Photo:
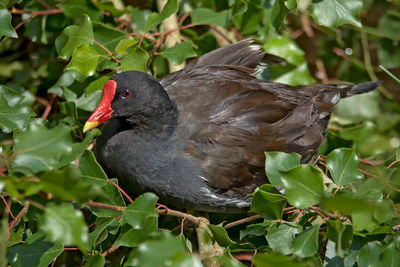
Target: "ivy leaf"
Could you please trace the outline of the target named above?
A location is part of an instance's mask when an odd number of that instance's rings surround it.
[[[6,86],[2,85],[0,85],[0,96],[2,96],[7,100],[8,104],[8,105],[13,107],[22,101],[24,97],[19,93],[12,89]]]
[[[89,184],[95,184],[102,187],[108,183],[108,179],[106,174],[96,160],[92,151],[86,150],[83,155],[79,158],[79,168],[81,171],[82,180]]]
[[[163,8],[163,9],[159,14],[157,13],[151,13],[147,18],[144,31],[146,32],[150,30],[159,24],[164,20],[170,16],[178,11],[178,5],[177,0],[168,0],[168,1]]]
[[[35,114],[29,107],[19,104],[13,106],[9,105],[8,101],[0,94],[0,127],[3,132],[8,133],[16,129],[21,130],[24,128],[27,122],[31,117],[35,115]]]
[[[118,180],[114,178],[115,179],[106,179],[107,183],[106,183],[100,188],[103,193],[99,198],[94,199],[94,201],[115,206],[119,206],[124,207],[125,203],[120,191],[119,190],[116,186],[108,182],[109,181],[110,181],[118,185]],[[104,209],[90,208],[97,217],[116,217],[121,215],[121,213],[117,211]]]
[[[33,120],[27,127],[26,131],[14,135],[14,151],[17,155],[12,162],[12,166],[16,167],[20,166],[24,168],[20,171],[29,170],[35,173],[42,171],[51,170],[59,166],[62,156],[63,156],[72,152],[72,143],[70,133],[70,129],[68,126],[61,124],[52,129],[48,129],[44,126],[43,121],[38,119],[39,120]]]
[[[391,242],[383,251],[378,263],[377,266],[400,266],[400,249],[396,246],[395,242]]]
[[[14,38],[18,38],[18,36],[11,24],[11,15],[7,8],[2,4],[0,4],[0,37],[5,36],[13,37]]]
[[[99,10],[97,8],[92,2],[93,1],[85,0],[65,0],[59,7],[63,10],[63,14],[68,17],[73,19],[78,18],[85,14],[89,16],[92,20],[96,20],[100,18],[102,16],[102,12]]]
[[[358,266],[383,266],[377,264],[379,260],[379,258],[382,252],[382,246],[376,241],[372,242],[370,242],[364,245],[360,250],[358,254]]]
[[[236,244],[229,236],[227,232],[223,227],[216,225],[209,224],[208,227],[211,231],[213,235],[213,236],[219,245],[223,247],[226,247],[233,244]]]
[[[328,235],[329,239],[336,243],[337,253],[336,253],[339,257],[343,257],[343,253],[342,251],[343,249],[347,249],[350,245],[353,238],[353,230],[351,226],[352,225],[344,224],[340,221],[329,220],[327,221],[328,231]]]
[[[196,55],[192,48],[192,43],[189,41],[185,41],[175,46],[165,49],[161,54],[162,56],[166,58],[170,61],[175,64],[182,64],[186,58],[197,56]]]
[[[113,218],[98,218],[97,222],[96,220],[96,225],[94,230],[93,231],[89,233],[89,238],[88,245],[89,249],[93,249],[97,246],[99,242],[98,241],[99,238],[109,225],[113,223],[115,219]]]
[[[273,251],[280,253],[284,255],[288,255],[292,253],[292,243],[295,237],[299,232],[298,227],[293,223],[276,223],[268,227],[267,233],[266,237],[268,242],[268,244]]]
[[[148,217],[142,229],[135,229],[130,226],[131,225],[125,225],[129,227],[122,227],[121,232],[117,239],[114,243],[113,246],[137,247],[148,238],[150,234],[156,231],[158,227],[158,221],[156,217]]]
[[[73,208],[72,204],[68,203],[63,203],[60,205],[55,205],[51,202],[46,208],[41,221],[40,228],[49,234],[49,237],[54,241],[63,243],[66,246],[77,245],[82,252],[86,252],[88,248],[88,231],[87,226],[85,223],[83,215],[81,211]]]
[[[8,254],[8,260],[13,266],[36,267],[46,267],[51,264],[52,261],[63,252],[63,245],[58,242],[52,242],[47,234],[41,231],[40,231],[28,237],[22,245],[17,245],[11,248]]]
[[[327,156],[326,160],[326,164],[336,184],[339,186],[345,185],[349,183],[359,181],[363,178],[363,174],[358,171],[358,158],[353,149],[343,148],[338,148],[333,151]]]
[[[296,166],[300,164],[301,155],[294,153],[289,154],[284,152],[265,152],[266,161],[265,162],[265,171],[267,176],[270,183],[274,185],[282,185],[281,176],[279,171],[287,171]]]
[[[57,37],[60,38],[64,38],[66,41],[65,45],[62,48],[60,52],[59,50],[59,55],[62,59],[67,60],[70,58],[74,50],[79,47],[83,44],[92,44],[94,40],[94,36],[92,26],[91,19],[86,15],[82,15],[82,21],[80,25],[74,25],[66,27],[63,32],[64,37]]]
[[[350,24],[358,27],[362,26],[360,21],[358,15],[363,5],[363,0],[321,0],[319,1],[313,0],[313,4],[311,6],[311,14],[315,22],[323,26],[333,28],[345,24]]]
[[[127,38],[126,39],[122,39],[118,44],[115,49],[116,52],[121,54],[125,52],[128,48],[133,46],[134,45],[138,44],[138,42],[139,41]]]
[[[191,12],[191,15],[192,23],[198,25],[205,25],[210,24],[219,25],[223,27],[229,22],[231,16],[231,12],[230,10],[226,10],[219,12],[215,12],[214,10],[207,8],[196,8],[195,10]]]
[[[300,165],[288,171],[281,171],[281,179],[285,188],[288,198],[288,202],[292,205],[298,208],[306,208],[312,205],[318,204],[320,200],[324,195],[323,180],[323,173],[311,165]]]
[[[105,264],[105,257],[102,255],[100,254],[96,254],[91,256],[90,257],[88,261],[85,265],[85,267],[103,267]]]
[[[90,83],[88,87],[85,89],[85,93],[88,97],[96,91],[102,91],[103,88],[105,84],[111,77],[111,75],[106,75],[104,76],[103,76]]]
[[[124,210],[122,218],[135,229],[139,229],[143,228],[146,221],[149,217],[153,217],[157,218],[158,216],[155,206],[157,200],[157,196],[152,193],[144,193],[144,194],[136,198],[133,203],[132,203]]]
[[[399,32],[400,30],[400,15],[399,11],[389,10],[385,15],[381,17],[379,21],[378,28],[379,33],[383,35],[385,37],[392,40],[400,40]]]
[[[135,70],[139,71],[146,72],[146,67],[149,56],[146,51],[139,47],[133,47],[128,53],[121,61],[121,67],[122,71],[126,71]]]
[[[306,230],[300,234],[294,239],[292,248],[293,252],[295,255],[303,258],[307,257],[311,257],[317,253],[318,245],[318,237],[320,225],[319,224],[314,226],[313,226]]]
[[[86,77],[91,76],[95,74],[99,58],[99,56],[94,48],[86,44],[84,44],[78,48],[74,50],[72,57],[72,59],[68,65],[66,66],[65,70],[75,70],[79,72]]]
[[[68,201],[73,200],[79,203],[86,203],[89,199],[94,197],[98,194],[99,190],[92,185],[84,184],[81,179],[79,170],[75,166],[70,166],[63,169],[55,170],[45,173],[40,176],[40,182],[43,187],[43,191],[48,192],[53,194],[56,201]]]
[[[304,51],[302,51],[294,41],[282,37],[278,37],[267,42],[263,47],[266,52],[276,55],[285,59],[289,64],[282,66],[278,65],[271,67],[273,77],[276,77],[275,81],[292,85],[307,85],[316,81],[310,75],[304,55]]]
[[[286,204],[286,198],[279,193],[272,185],[267,184],[257,188],[254,193],[253,198],[251,205],[250,211],[260,214],[263,218],[270,219],[281,219],[283,210]]]

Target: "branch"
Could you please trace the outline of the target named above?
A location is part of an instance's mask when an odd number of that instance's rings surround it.
[[[43,10],[39,11],[27,11],[15,8],[16,7],[12,7],[12,8],[10,11],[11,14],[30,14],[33,16],[42,15],[46,15],[59,14],[64,12],[60,9]]]
[[[262,218],[259,214],[248,217],[232,222],[225,225],[224,228],[226,229],[242,224],[256,220]]]
[[[19,222],[20,220],[26,212],[27,211],[29,207],[29,203],[28,202],[18,214],[15,218],[9,225],[8,233],[7,237],[7,241],[8,240],[13,229]]]

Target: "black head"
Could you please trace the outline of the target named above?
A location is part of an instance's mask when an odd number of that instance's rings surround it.
[[[88,120],[84,128],[84,131],[91,129],[111,118],[120,120],[123,124],[127,123],[133,127],[140,126],[148,126],[149,123],[161,124],[165,122],[171,114],[176,113],[176,109],[175,105],[161,85],[151,76],[145,73],[137,71],[127,71],[114,76],[105,84],[101,101],[99,105]]]

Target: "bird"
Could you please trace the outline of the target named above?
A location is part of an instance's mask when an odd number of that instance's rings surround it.
[[[157,81],[149,74],[138,71],[129,71],[118,73],[105,83],[100,103],[84,125],[84,132],[103,124],[102,133],[95,142],[94,152],[97,160],[110,177],[116,177],[124,190],[134,195],[150,191],[158,195],[163,203],[177,207],[209,212],[239,213],[248,212],[252,199],[251,194],[259,186],[269,182],[264,169],[265,151],[280,151],[301,154],[301,163],[314,162],[318,156],[317,151],[323,142],[331,114],[341,98],[372,91],[379,86],[380,81],[368,82],[355,85],[343,84],[319,84],[307,86],[293,86],[255,78],[257,65],[283,63],[283,59],[265,52],[251,39],[246,39],[212,51],[191,62],[182,70],[166,75]]]

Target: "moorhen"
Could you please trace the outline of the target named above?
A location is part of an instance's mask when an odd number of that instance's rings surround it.
[[[168,75],[158,81],[146,73],[135,71],[118,73],[105,83],[100,104],[85,124],[84,132],[106,121],[101,136],[96,139],[95,155],[110,177],[117,177],[125,190],[133,192],[153,191],[165,203],[197,210],[219,212],[242,212],[247,210],[251,203],[250,193],[258,186],[268,182],[264,171],[265,151],[298,152],[302,157],[302,163],[315,160],[318,149],[323,141],[331,113],[341,98],[374,90],[380,82],[369,82],[356,85],[342,85],[326,84],[296,87],[257,79],[254,75],[256,66],[264,62],[279,62],[279,58],[260,51],[260,47],[248,39],[205,54],[182,70]]]

